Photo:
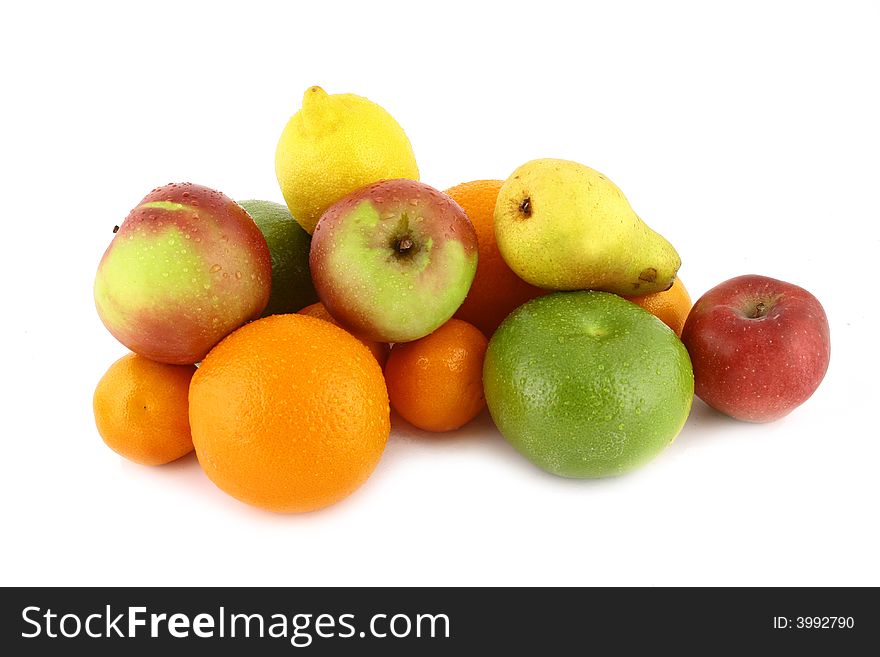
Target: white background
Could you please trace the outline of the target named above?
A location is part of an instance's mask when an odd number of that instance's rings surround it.
[[[436,3],[180,3],[5,3],[0,11],[2,207],[2,504],[2,584],[535,585],[880,584],[878,549],[878,247],[880,5],[874,2],[798,3],[693,3],[451,2]],[[832,326],[832,362],[824,383],[812,399],[785,420],[761,427],[728,420],[699,403],[675,444],[645,469],[617,480],[579,482],[551,477],[530,465],[502,440],[485,416],[455,435],[429,436],[398,424],[375,475],[352,497],[328,510],[303,516],[278,516],[248,508],[214,488],[192,457],[155,470],[127,463],[104,446],[93,425],[91,398],[97,379],[125,351],[103,328],[94,310],[90,285],[113,228],[152,187],[172,181],[196,181],[238,198],[282,199],[274,177],[274,149],[281,130],[309,85],[367,96],[386,107],[409,132],[425,182],[441,189],[472,178],[504,178],[521,163],[537,157],[573,158],[600,170],[621,186],[640,216],[674,243],[685,261],[680,274],[694,298],[735,274],[760,273],[805,286],[824,303]]]

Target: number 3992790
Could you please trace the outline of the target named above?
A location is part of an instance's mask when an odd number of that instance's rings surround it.
[[[852,629],[854,626],[854,617],[850,616],[811,616],[791,618],[778,616],[774,618],[773,625],[775,629]]]

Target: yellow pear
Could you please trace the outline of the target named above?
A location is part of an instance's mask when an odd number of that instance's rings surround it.
[[[505,261],[516,274],[533,285],[552,290],[600,290],[623,295],[640,295],[665,290],[671,287],[681,263],[679,255],[669,242],[646,225],[632,209],[620,189],[603,174],[576,162],[556,159],[537,159],[522,165],[505,182],[500,191],[495,208],[495,229],[498,246]]]

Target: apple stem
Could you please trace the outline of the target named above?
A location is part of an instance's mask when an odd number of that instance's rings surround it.
[[[756,319],[766,316],[767,308],[764,302],[758,302],[755,307],[752,317]]]
[[[531,217],[532,212],[531,211],[531,201],[530,197],[526,197],[521,203],[519,207],[520,212],[522,212],[525,216],[527,218]]]

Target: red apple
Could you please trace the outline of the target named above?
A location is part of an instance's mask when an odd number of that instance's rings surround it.
[[[695,377],[695,393],[710,406],[734,418],[754,422],[769,422],[785,416],[809,398],[821,383],[828,366],[830,354],[830,332],[824,308],[813,295],[801,287],[765,276],[745,275],[724,282],[704,294],[692,308],[683,329],[682,340],[690,353]]]

